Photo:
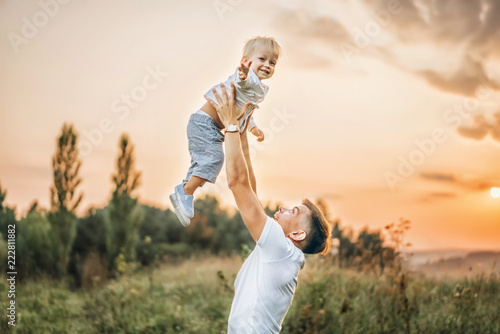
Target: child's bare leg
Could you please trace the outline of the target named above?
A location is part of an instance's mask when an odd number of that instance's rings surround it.
[[[206,180],[202,178],[195,176],[191,176],[189,180],[184,184],[184,190],[186,195],[193,195],[197,188],[201,186]]]

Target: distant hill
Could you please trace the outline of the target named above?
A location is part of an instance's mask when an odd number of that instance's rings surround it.
[[[441,276],[453,276],[474,275],[482,273],[495,273],[500,274],[500,251],[474,251],[452,250],[446,251],[434,251],[416,252],[412,255],[408,253],[407,257],[412,269],[418,271],[423,272],[427,274]]]

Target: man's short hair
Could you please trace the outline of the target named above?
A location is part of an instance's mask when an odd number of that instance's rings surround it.
[[[251,39],[246,42],[243,48],[243,56],[250,57],[255,51],[262,50],[268,51],[275,55],[277,59],[280,57],[281,52],[281,48],[274,38],[270,37],[264,37],[258,36]]]
[[[311,212],[309,219],[309,226],[306,237],[303,242],[302,252],[306,254],[327,254],[330,248],[331,242],[331,226],[324,216],[320,209],[308,199],[304,199],[302,204],[309,208]]]

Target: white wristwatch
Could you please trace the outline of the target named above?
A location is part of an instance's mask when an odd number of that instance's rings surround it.
[[[235,124],[229,124],[226,129],[226,132],[239,132],[239,126]]]

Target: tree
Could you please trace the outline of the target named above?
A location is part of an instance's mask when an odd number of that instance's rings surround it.
[[[76,190],[82,180],[78,175],[81,164],[78,154],[77,142],[78,136],[72,125],[68,125],[64,123],[62,128],[62,132],[57,141],[57,145],[56,152],[52,159],[54,183],[51,187],[51,207],[52,211],[57,212],[65,211],[74,213],[83,198],[83,193],[76,195]]]
[[[2,190],[2,187],[0,182],[0,212],[2,212],[4,208],[4,206],[3,204],[5,200],[7,192],[6,190]]]
[[[8,255],[7,241],[8,237],[8,230],[13,228],[8,225],[15,225],[16,221],[14,209],[11,208],[5,205],[5,199],[8,191],[2,189],[1,183],[0,185],[0,262],[0,271],[4,273],[6,272],[7,261]]]
[[[7,193],[7,191],[2,189],[1,183],[0,185],[0,233],[6,241],[8,237],[7,233],[8,227],[8,225],[16,224],[15,211],[13,208],[11,208],[5,204],[5,200]]]
[[[123,258],[126,263],[133,262],[136,257],[136,247],[138,243],[139,229],[143,219],[142,211],[138,203],[138,199],[131,196],[133,192],[140,184],[141,173],[135,170],[134,146],[130,142],[128,134],[123,134],[119,141],[119,147],[120,151],[116,163],[116,173],[111,177],[115,187],[113,191],[111,201],[108,207],[107,220],[107,230],[106,247],[108,254],[108,258],[111,269],[116,269],[117,265],[116,261],[118,257]]]
[[[333,238],[339,239],[338,246],[338,261],[339,267],[345,267],[349,266],[352,262],[356,254],[356,244],[352,241],[353,237],[353,233],[352,229],[348,228],[340,228],[340,221],[336,221],[333,228],[332,233]]]
[[[51,212],[47,215],[51,225],[50,234],[52,245],[52,255],[56,263],[53,274],[58,277],[62,276],[66,271],[71,248],[76,232],[76,217],[75,212],[83,197],[81,192],[77,194],[77,189],[81,182],[81,178],[78,176],[81,164],[78,154],[77,142],[78,136],[72,125],[65,124],[64,122],[61,133],[57,140],[56,152],[52,158],[53,176],[53,184],[50,189],[51,197]]]
[[[106,228],[103,209],[89,208],[85,216],[77,220],[76,228],[77,232],[74,241],[70,257],[70,263],[68,267],[68,273],[74,277],[74,281],[77,287],[82,287],[87,282],[92,281],[92,277],[87,276],[100,271],[107,272],[108,268],[106,261]],[[86,264],[91,264],[91,268],[90,272],[86,271]],[[104,274],[102,278],[106,278],[108,275]]]
[[[56,242],[51,234],[53,228],[46,215],[36,211],[31,211],[17,223],[16,249],[16,270],[21,280],[34,279],[41,277],[46,273],[56,276],[61,275],[65,272],[58,265],[61,258],[54,258],[53,247]]]
[[[326,220],[332,224],[332,219],[330,211],[328,205],[324,199],[320,198],[319,197],[316,201],[316,204],[317,206],[321,211]]]
[[[364,265],[369,265],[372,267],[379,266],[382,271],[384,267],[383,255],[385,247],[383,246],[384,242],[384,238],[380,231],[370,231],[367,226],[361,230],[358,236],[356,244],[357,250],[357,254],[360,260],[358,264],[360,268]]]

